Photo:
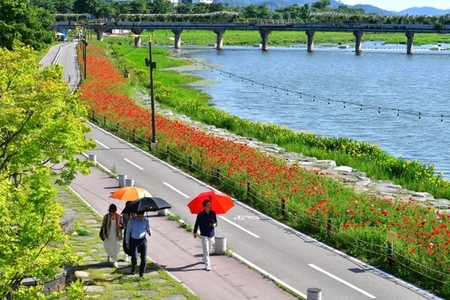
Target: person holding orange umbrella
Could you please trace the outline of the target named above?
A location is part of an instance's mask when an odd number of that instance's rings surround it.
[[[214,230],[218,223],[215,211],[211,209],[211,200],[204,200],[202,203],[204,210],[197,215],[196,221],[194,227],[194,238],[197,238],[198,229],[200,228],[200,233],[202,241],[203,257],[203,261],[205,264],[205,270],[210,272],[211,268],[210,259],[210,254],[211,248],[214,242],[215,231]]]

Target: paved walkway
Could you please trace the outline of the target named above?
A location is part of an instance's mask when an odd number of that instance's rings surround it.
[[[153,235],[148,238],[148,256],[157,264],[162,267],[177,279],[187,286],[188,290],[197,295],[202,299],[275,299],[280,300],[297,298],[283,290],[260,274],[233,258],[223,255],[219,255],[211,257],[212,271],[205,271],[201,259],[202,253],[201,240],[193,238],[191,233],[180,227],[178,223],[151,212],[149,216]],[[118,188],[118,181],[94,166],[89,176],[78,175],[69,187],[97,212],[101,215],[106,214],[109,206],[112,202],[117,205],[120,212],[123,208],[124,202],[107,198],[111,193]],[[129,276],[130,265],[122,261],[116,271],[109,264],[105,265],[106,253],[102,261],[102,242],[97,236],[97,232],[100,225],[93,217],[86,217],[85,213],[82,208],[75,209],[77,221],[81,224],[92,224],[94,236],[78,237],[80,238],[73,240],[74,246],[80,248],[80,255],[84,255],[85,259],[84,265],[87,273],[93,270],[103,272],[102,277],[111,279],[111,274],[117,272]],[[112,284],[105,287],[103,282],[94,280],[89,281],[88,291],[104,298],[106,293],[113,295],[126,294],[120,284]],[[65,77],[72,87],[76,85],[73,78],[79,78],[77,65],[73,65],[73,56],[68,58],[63,55],[55,60],[63,65]],[[73,44],[67,43],[62,47],[55,46],[50,50],[47,56],[40,62],[44,65],[51,63],[58,54],[57,49],[62,49],[68,53],[73,53]],[[175,294],[166,299],[187,299],[185,295]],[[156,291],[142,291],[142,295],[149,295],[146,299],[155,299],[151,294]],[[86,241],[95,242],[90,250],[86,250]],[[67,200],[62,203],[67,208],[71,208],[72,202]],[[136,289],[147,289],[146,285],[136,285]],[[155,269],[150,266],[146,272],[155,273]],[[154,277],[145,275],[151,281],[155,281]],[[114,299],[132,299],[115,297]],[[98,242],[91,241],[98,238]],[[121,257],[125,257],[122,252]]]
[[[283,290],[257,272],[233,258],[223,255],[215,255],[211,257],[212,271],[204,271],[204,265],[201,260],[202,252],[201,240],[193,238],[191,233],[180,227],[178,222],[169,220],[166,216],[159,216],[155,213],[149,213],[149,218],[152,229],[152,236],[148,238],[148,257],[169,272],[202,299],[278,299],[292,299],[296,298]],[[73,190],[99,213],[103,215],[107,212],[109,206],[112,202],[117,205],[119,212],[123,209],[125,202],[108,198],[111,193],[118,188],[118,181],[97,168],[93,167],[89,176],[78,175],[71,185]],[[121,262],[119,269],[127,274],[130,268],[128,264]],[[122,252],[120,258],[125,257]],[[106,253],[103,260],[106,261]],[[105,271],[111,273],[110,269]]]

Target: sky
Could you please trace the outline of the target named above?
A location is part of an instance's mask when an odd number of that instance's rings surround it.
[[[440,9],[450,10],[450,0],[341,0],[341,2],[347,5],[366,4],[378,7],[385,10],[392,11],[400,11],[408,8],[415,7],[423,7],[425,6],[430,7],[434,7]]]

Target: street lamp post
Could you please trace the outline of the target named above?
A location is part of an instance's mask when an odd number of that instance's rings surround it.
[[[156,132],[155,111],[154,90],[153,73],[153,69],[156,68],[156,62],[152,62],[152,51],[151,42],[149,42],[149,57],[145,59],[146,66],[149,67],[150,73],[150,80],[151,100],[151,112],[152,132],[151,143],[151,147],[155,145],[157,143],[156,136]]]

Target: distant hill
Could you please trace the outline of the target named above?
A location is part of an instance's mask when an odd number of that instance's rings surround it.
[[[399,12],[397,12],[397,14],[402,15],[422,15],[437,16],[441,15],[450,14],[450,10],[447,10],[437,9],[433,7],[414,7],[403,10]]]
[[[343,3],[339,0],[331,0],[330,8],[337,8],[341,5],[345,5],[349,7],[361,8],[367,13],[374,13],[387,16],[392,15],[422,15],[437,16],[441,15],[450,14],[450,10],[446,10],[438,9],[431,7],[413,7],[399,12],[391,11],[384,10],[374,6],[370,5],[360,4],[352,6],[353,5],[347,5]],[[274,10],[278,8],[289,6],[295,4],[301,5],[310,4],[317,1],[311,0],[214,0],[214,2],[222,3],[231,6],[245,6],[253,4],[254,5],[260,5],[267,4],[270,10]]]
[[[400,14],[392,11],[390,11],[384,10],[374,6],[370,5],[368,5],[359,4],[357,5],[351,6],[357,8],[361,8],[367,13],[374,13],[385,16],[394,15],[398,15]]]

